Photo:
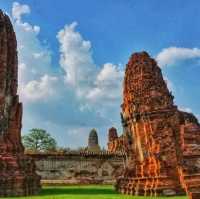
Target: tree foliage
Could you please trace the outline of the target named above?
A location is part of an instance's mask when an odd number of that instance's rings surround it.
[[[29,151],[40,152],[44,152],[55,151],[57,146],[57,144],[55,140],[50,134],[46,132],[46,130],[34,128],[32,129],[31,129],[29,134],[23,136],[22,139],[25,149]]]

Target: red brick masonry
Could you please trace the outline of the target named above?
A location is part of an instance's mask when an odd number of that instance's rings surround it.
[[[187,193],[191,199],[200,199],[199,192],[200,194],[200,126],[195,116],[190,113],[179,111],[173,102],[173,96],[169,91],[162,75],[161,70],[157,65],[156,61],[145,52],[133,54],[130,59],[126,67],[124,82],[123,100],[122,109],[122,121],[124,132],[122,136],[115,139],[111,139],[108,144],[109,150],[113,152],[118,149],[123,147],[127,157],[126,164],[123,175],[117,179],[116,187],[119,192],[136,195],[150,195],[154,196],[161,195],[181,195]]]
[[[7,15],[5,15],[0,9],[0,196],[9,196],[30,195],[37,194],[40,190],[40,178],[35,172],[35,165],[32,159],[24,154],[24,149],[21,142],[21,129],[22,109],[22,105],[19,101],[19,98],[17,94],[17,72],[18,68],[17,53],[17,47],[15,34],[11,23]]]

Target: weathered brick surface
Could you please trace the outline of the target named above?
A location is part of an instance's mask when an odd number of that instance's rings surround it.
[[[118,144],[123,144],[123,149],[127,155],[127,164],[122,177],[118,178],[116,186],[117,190],[123,193],[138,195],[178,195],[186,193],[193,199],[194,199],[200,190],[200,126],[195,116],[190,113],[179,111],[173,102],[173,96],[169,91],[163,77],[160,69],[155,61],[145,52],[133,54],[130,59],[126,67],[124,82],[123,100],[122,109],[122,121],[124,132],[120,139],[123,138],[123,142],[118,142]],[[108,144],[111,151],[118,148],[116,145],[116,139],[110,141]]]
[[[192,192],[189,196],[189,199],[200,199],[200,192],[198,193],[193,192],[193,194]]]
[[[36,166],[36,172],[41,176],[41,180],[42,184],[48,184],[52,185],[57,184],[114,184],[116,177],[120,175],[124,167],[123,161],[124,159],[124,154],[120,153],[110,153],[106,151],[102,151],[96,152],[84,151],[80,152],[76,152],[54,153],[48,153],[44,154],[40,153],[26,153],[35,160]]]
[[[7,15],[5,15],[0,9],[0,196],[6,196],[23,195],[36,194],[40,189],[40,177],[36,175],[34,162],[28,157],[24,155],[24,149],[21,142],[21,130],[22,108],[22,104],[19,102],[19,98],[17,94],[17,72],[18,68],[17,57],[17,46],[15,34],[11,23]]]
[[[123,136],[118,137],[117,129],[113,127],[111,127],[108,132],[108,151],[111,152],[119,152],[123,151],[121,152],[125,151],[122,149],[124,149],[123,145],[124,147],[124,141]]]

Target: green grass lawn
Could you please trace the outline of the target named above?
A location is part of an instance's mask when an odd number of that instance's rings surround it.
[[[153,197],[132,196],[128,196],[119,194],[115,192],[112,186],[90,185],[88,186],[58,186],[50,187],[52,186],[47,187],[43,187],[42,191],[41,192],[38,196],[26,197],[10,197],[10,199],[149,199]],[[188,198],[184,196],[182,197],[178,196],[180,197],[170,197],[170,199],[185,199]],[[169,199],[169,197],[158,197],[155,199]]]

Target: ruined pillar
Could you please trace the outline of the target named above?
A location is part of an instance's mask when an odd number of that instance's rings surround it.
[[[14,30],[8,16],[6,15],[0,10],[0,196],[11,196],[32,195],[38,193],[40,189],[40,178],[35,172],[35,165],[32,159],[24,155],[24,148],[21,141],[21,137],[22,105],[19,101],[19,97],[17,94],[18,79],[17,81],[18,71],[17,48],[17,44]]]
[[[124,131],[123,136],[123,148],[127,157],[127,163],[122,177],[117,179],[116,187],[119,192],[134,195],[156,196],[161,195],[182,195],[186,193],[192,199],[200,198],[200,126],[197,119],[191,114],[179,111],[173,102],[173,96],[169,91],[162,75],[161,70],[158,66],[155,60],[150,57],[146,52],[132,54],[130,59],[126,67],[124,82],[122,113],[122,122]],[[110,145],[115,144],[112,141]]]

